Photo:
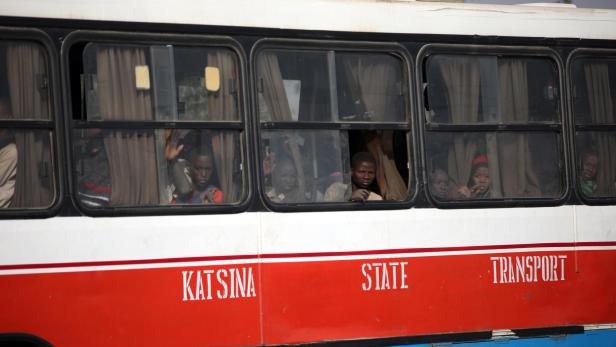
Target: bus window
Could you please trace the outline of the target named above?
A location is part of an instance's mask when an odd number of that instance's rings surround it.
[[[78,198],[82,205],[89,208],[188,205],[208,206],[238,204],[245,196],[245,176],[243,172],[243,126],[239,109],[239,76],[238,57],[231,49],[190,46],[94,43],[87,44],[83,50],[82,100],[85,105],[73,131],[73,148]]]
[[[360,54],[338,53],[336,57],[336,74],[338,106],[340,120],[347,121],[382,122],[405,122],[405,100],[402,93],[403,84],[402,79],[404,75],[401,63],[396,57],[385,54]]]
[[[39,43],[24,41],[0,41],[0,104],[0,121],[17,121],[19,126],[4,127],[0,125],[0,208],[21,209],[36,209],[47,208],[51,206],[57,194],[53,152],[53,118],[49,58],[45,48]]]
[[[261,126],[260,147],[262,180],[265,198],[273,204],[327,203],[366,200],[370,196],[384,200],[399,201],[407,200],[410,177],[407,134],[410,129],[408,102],[405,97],[408,91],[403,61],[399,55],[381,52],[366,53],[338,50],[275,49],[262,49],[257,56],[257,77],[259,114]],[[353,179],[353,156],[365,152],[374,166],[374,174],[361,189]],[[364,198],[355,198],[357,189],[365,190]]]
[[[266,195],[273,203],[289,203],[320,202],[325,201],[325,193],[332,184],[343,184],[348,186],[350,182],[349,175],[348,140],[345,133],[334,130],[285,130],[271,131],[267,130],[262,133],[262,146],[264,162],[264,174]],[[294,161],[299,158],[299,162]]]
[[[613,57],[589,56],[573,60],[571,68],[572,74],[574,115],[576,127],[576,162],[579,192],[586,198],[607,198],[616,196],[616,163],[613,159],[616,148],[616,134],[613,130],[616,123],[616,61]]]
[[[556,63],[548,58],[499,55],[488,55],[434,54],[426,59],[427,104],[426,117],[426,153],[429,175],[428,189],[431,196],[438,201],[500,199],[515,199],[558,198],[564,193],[564,180],[560,169],[563,161],[558,84],[558,71]]]

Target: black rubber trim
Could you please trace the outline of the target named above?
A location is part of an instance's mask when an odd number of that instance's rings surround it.
[[[73,121],[73,128],[78,129],[90,128],[111,129],[176,129],[210,129],[214,130],[223,129],[245,129],[245,125],[241,122],[164,122],[150,121],[146,122],[118,121]]]
[[[424,335],[401,337],[397,337],[374,339],[361,339],[342,341],[333,341],[303,344],[300,346],[321,347],[381,347],[397,345],[424,344],[456,343],[459,342],[470,342],[489,341],[492,337],[492,331],[484,331],[480,332],[460,333]],[[278,346],[298,346],[296,345],[275,345]]]
[[[519,329],[512,329],[513,332],[519,337],[523,338],[534,337],[549,336],[562,335],[579,334],[583,334],[585,331],[583,326],[560,326],[556,327],[539,328]]]
[[[37,336],[31,334],[25,333],[0,333],[0,347],[53,347],[53,345],[47,341]]]
[[[311,130],[406,130],[404,131],[410,130],[410,125],[407,123],[364,123],[328,122],[261,122],[260,125],[261,129],[265,129],[304,130],[304,129]]]
[[[537,131],[543,131],[562,132],[562,125],[558,124],[533,123],[521,124],[489,124],[485,123],[479,124],[455,124],[433,123],[429,123],[425,125],[426,132],[427,131],[468,132],[504,131],[518,131],[522,132]]]

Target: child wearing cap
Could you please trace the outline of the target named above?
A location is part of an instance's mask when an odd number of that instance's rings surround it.
[[[488,165],[488,159],[486,155],[480,154],[475,157],[472,162],[471,175],[467,184],[467,186],[463,186],[458,189],[458,193],[464,198],[479,199],[490,197],[490,177]]]

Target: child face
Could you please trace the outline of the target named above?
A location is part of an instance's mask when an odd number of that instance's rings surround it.
[[[203,189],[207,186],[211,176],[213,172],[213,164],[212,160],[210,156],[203,155],[199,155],[193,159],[193,164],[192,175],[194,182],[199,189]]]
[[[277,190],[283,193],[287,193],[293,190],[297,185],[297,174],[294,165],[290,162],[283,161],[275,168],[274,173],[274,184]]]
[[[582,174],[582,178],[585,180],[590,180],[594,179],[597,173],[598,159],[596,155],[595,155],[589,154],[591,155],[586,155],[583,157]]]
[[[449,189],[448,178],[445,173],[441,171],[437,171],[433,176],[432,185],[432,191],[435,196],[442,199],[446,198]]]
[[[472,174],[472,179],[473,185],[471,188],[471,190],[474,194],[486,192],[489,188],[490,180],[489,169],[485,166],[480,166],[475,170],[473,176]]]

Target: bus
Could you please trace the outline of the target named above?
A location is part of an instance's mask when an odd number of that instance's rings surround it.
[[[616,330],[616,11],[549,5],[491,5],[405,1],[305,0],[148,1],[4,0],[0,12],[0,346],[267,346],[280,345],[393,346],[445,343],[490,344],[614,345]]]

